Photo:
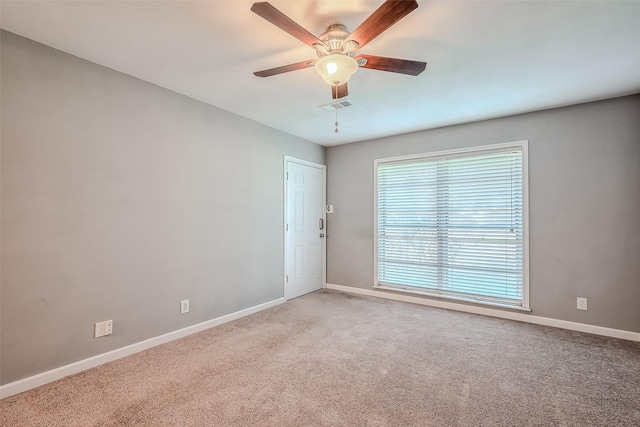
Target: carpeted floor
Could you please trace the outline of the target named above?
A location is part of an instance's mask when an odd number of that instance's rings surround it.
[[[122,359],[0,401],[0,426],[397,426],[640,426],[640,343],[636,343],[475,315],[329,291],[321,291],[244,318]]]

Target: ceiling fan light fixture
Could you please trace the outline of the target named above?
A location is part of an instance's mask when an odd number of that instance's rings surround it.
[[[332,54],[318,59],[315,64],[315,70],[323,79],[328,84],[332,86],[337,86],[347,83],[349,79],[358,69],[358,62],[352,57],[342,54]]]

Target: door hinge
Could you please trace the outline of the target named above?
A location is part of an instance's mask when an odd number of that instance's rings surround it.
[[[287,181],[289,178],[289,174],[287,171],[286,176]]]
[[[286,224],[286,231],[288,231],[288,224]]]
[[[286,283],[288,283],[288,275],[286,275]]]

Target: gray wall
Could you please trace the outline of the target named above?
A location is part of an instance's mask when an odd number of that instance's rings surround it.
[[[6,383],[274,299],[283,297],[283,158],[285,154],[324,164],[324,148],[186,97],[3,31],[1,57],[2,226],[1,339],[1,383]],[[113,318],[115,331],[111,337],[93,339],[93,323]],[[179,315],[179,300],[190,298],[191,313]]]
[[[640,332],[640,95],[610,100],[391,137],[378,140],[327,148],[328,203],[334,204],[335,213],[328,215],[327,264],[327,283],[370,289],[374,282],[374,176],[373,161],[378,158],[529,139],[530,217],[530,300],[533,315]],[[588,297],[588,312],[575,310],[577,296]]]

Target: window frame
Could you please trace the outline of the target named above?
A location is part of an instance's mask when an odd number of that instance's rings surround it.
[[[529,195],[528,150],[528,140],[476,146],[408,155],[375,159],[373,172],[374,178],[374,283],[373,288],[395,291],[411,294],[416,294],[432,298],[460,301],[467,303],[473,303],[488,306],[494,306],[517,310],[530,311],[529,288]],[[378,195],[378,168],[380,164],[384,164],[416,160],[434,160],[438,158],[449,156],[481,154],[485,152],[506,150],[517,149],[522,151],[522,280],[522,300],[521,305],[506,304],[478,299],[471,297],[467,298],[440,294],[431,290],[401,285],[380,284],[378,274],[378,252],[379,248],[378,211],[379,204]]]

